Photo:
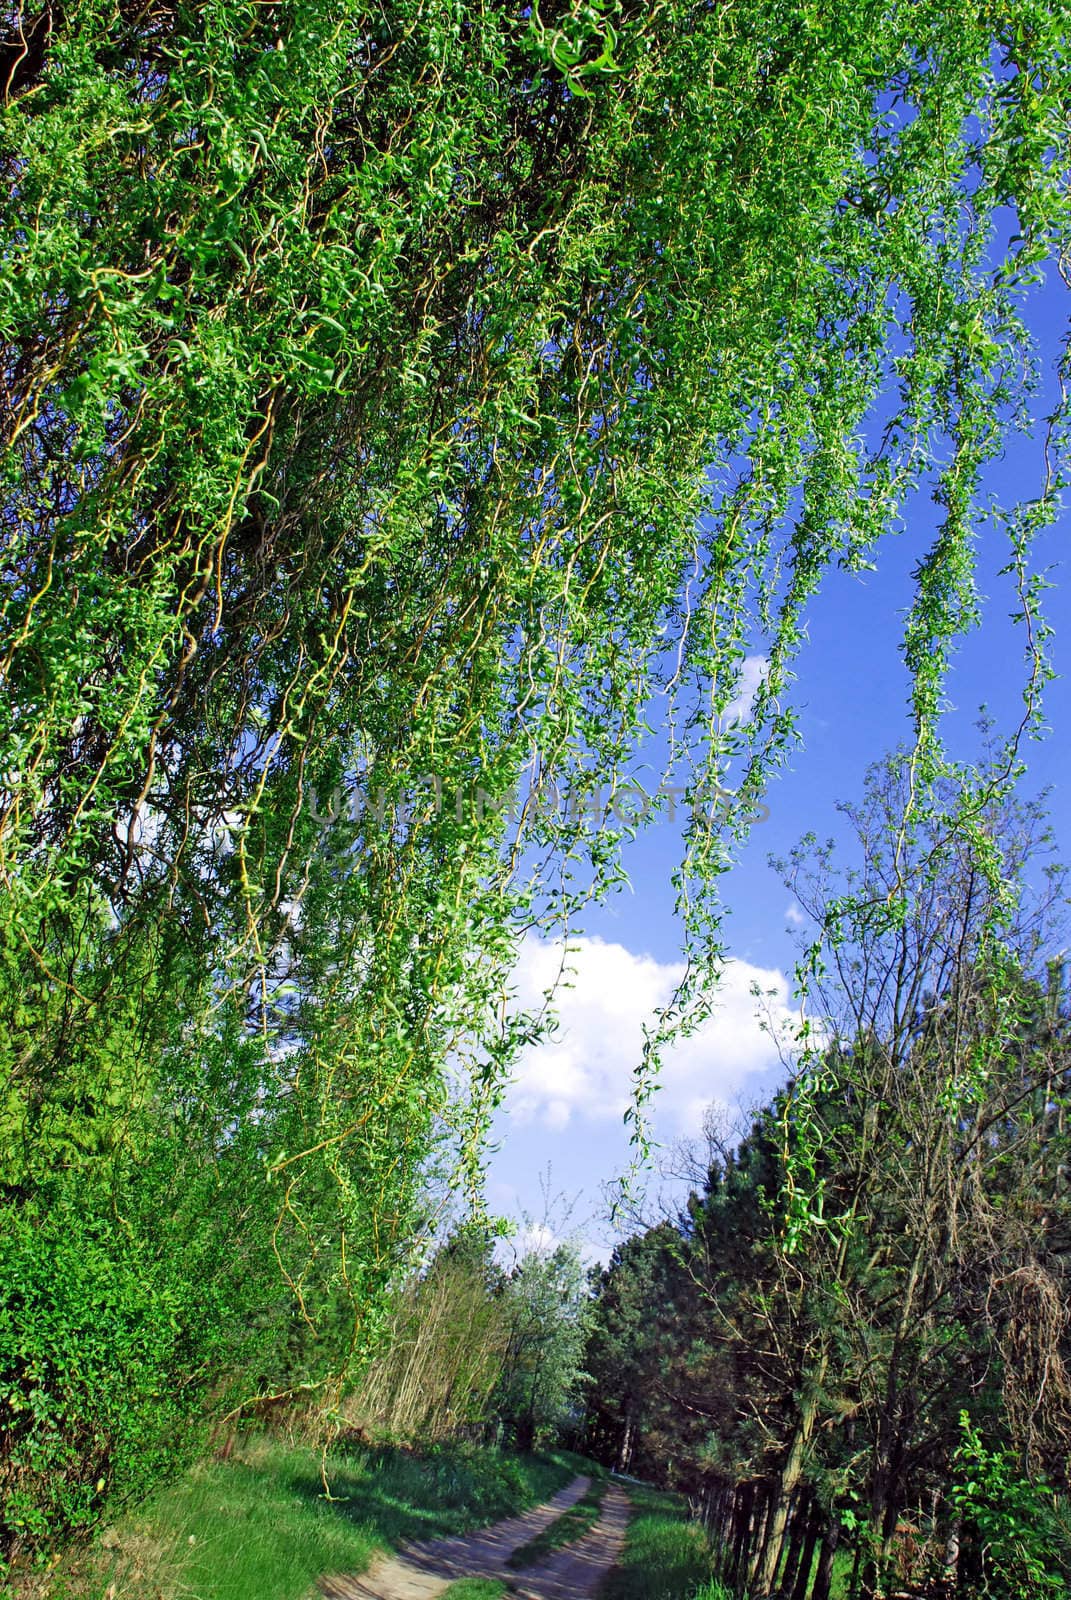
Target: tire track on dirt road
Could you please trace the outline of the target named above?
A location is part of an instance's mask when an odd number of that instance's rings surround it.
[[[460,1577],[480,1577],[503,1580],[521,1600],[592,1600],[623,1545],[629,1510],[627,1498],[615,1485],[608,1488],[598,1522],[580,1539],[519,1574],[505,1566],[511,1552],[538,1535],[585,1494],[591,1480],[580,1476],[548,1502],[525,1513],[462,1536],[410,1545],[393,1557],[379,1557],[363,1574],[334,1576],[321,1581],[320,1589],[326,1600],[433,1600]]]

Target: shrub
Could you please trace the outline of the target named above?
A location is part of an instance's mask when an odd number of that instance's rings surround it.
[[[64,1206],[47,1217],[38,1210],[6,1213],[0,1235],[0,1484],[4,1557],[25,1547],[41,1545],[92,1523],[114,1491],[122,1500],[147,1490],[168,1465],[185,1458],[201,1436],[193,1420],[200,1397],[191,1370],[190,1336],[179,1289],[132,1248],[120,1228],[108,1234],[100,1224]],[[179,1371],[187,1376],[185,1386],[174,1382]]]
[[[965,1411],[960,1416],[962,1439],[956,1454],[957,1479],[951,1495],[973,1538],[973,1556],[986,1594],[1002,1600],[1020,1600],[1039,1595],[1064,1596],[1067,1592],[1071,1551],[1060,1525],[1053,1491],[1025,1475],[1011,1451],[1001,1448],[987,1450]]]

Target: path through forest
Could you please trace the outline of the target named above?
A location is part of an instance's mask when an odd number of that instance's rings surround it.
[[[520,1600],[592,1600],[622,1548],[629,1511],[627,1496],[613,1484],[607,1490],[598,1521],[584,1536],[568,1547],[552,1552],[544,1561],[517,1574],[505,1566],[510,1553],[533,1538],[584,1495],[591,1480],[580,1476],[544,1505],[467,1535],[408,1546],[396,1557],[378,1559],[363,1575],[326,1578],[320,1585],[326,1600],[432,1600],[462,1576],[503,1579]]]

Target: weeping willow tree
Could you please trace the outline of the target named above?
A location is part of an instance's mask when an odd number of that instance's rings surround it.
[[[977,618],[971,566],[984,464],[1029,420],[1041,362],[1023,326],[1023,297],[1069,238],[1066,13],[1038,3],[607,0],[519,8],[483,3],[51,1],[5,8],[2,51],[4,492],[0,736],[0,989],[5,1223],[22,1278],[44,1206],[98,1218],[94,1249],[126,1251],[132,1283],[164,1281],[160,1326],[192,1411],[271,1389],[269,1285],[283,1285],[314,1350],[303,1381],[319,1385],[364,1349],[419,1213],[426,1170],[445,1144],[470,1172],[517,1046],[541,1025],[509,1004],[508,969],[522,932],[561,921],[620,876],[620,828],[597,827],[581,797],[619,787],[654,716],[665,723],[693,799],[731,785],[732,808],[695,806],[678,879],[688,972],[637,1073],[637,1124],[661,1043],[705,1006],[720,947],[717,879],[793,729],[789,690],[806,604],[830,568],[864,569],[920,490],[938,501],[939,528],[917,545],[916,598],[906,624],[918,793],[940,773],[940,685],[957,635]],[[1030,541],[1055,513],[1065,432],[1062,407],[1050,418],[1045,474],[1022,504],[999,510],[1026,648],[1026,727],[1046,672]],[[15,1343],[3,1390],[17,1417],[4,1469],[20,1494],[39,1462],[27,1412],[36,1356]],[[84,1520],[120,1472],[109,1444],[78,1480],[63,1517]],[[745,730],[726,721],[749,650],[769,661]]]

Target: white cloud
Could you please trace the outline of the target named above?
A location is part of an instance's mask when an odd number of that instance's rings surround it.
[[[764,654],[748,655],[741,664],[736,694],[725,710],[723,720],[727,723],[746,722],[750,719],[756,696],[769,671],[770,661]]]
[[[520,1230],[515,1241],[516,1253],[521,1256],[531,1253],[550,1255],[561,1241],[552,1228],[545,1224],[529,1224]]]
[[[786,909],[784,913],[785,919],[790,926],[797,928],[803,927],[807,920],[804,913],[795,902],[791,902]]]
[[[684,970],[680,963],[663,963],[598,938],[579,938],[571,943],[568,979],[572,987],[560,989],[555,1007],[562,1026],[543,1043],[529,1048],[521,1058],[506,1107],[518,1121],[538,1121],[557,1131],[576,1121],[620,1120],[629,1103],[632,1074],[642,1055],[643,1023],[652,1021],[657,1008],[669,1001]],[[763,969],[741,959],[730,959],[723,968],[714,1013],[697,1032],[665,1050],[659,1088],[653,1104],[653,1117],[660,1136],[697,1131],[704,1110],[713,1100],[728,1103],[758,1087],[757,1080],[779,1067],[773,1039],[761,1029],[757,1012],[763,1012],[776,1031],[793,1021],[788,978],[779,969]],[[531,937],[524,942],[515,975],[519,1004],[534,1008],[559,971],[563,945]],[[757,1001],[750,990],[757,983],[765,998]]]

